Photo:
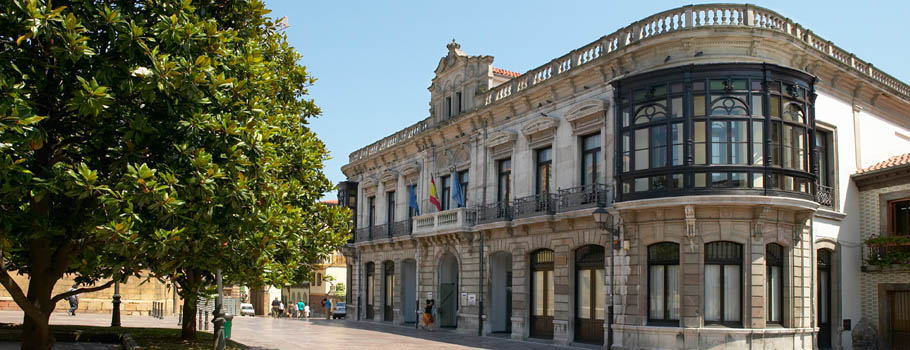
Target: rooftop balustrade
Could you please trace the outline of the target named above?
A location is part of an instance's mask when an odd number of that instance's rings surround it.
[[[648,39],[686,30],[740,27],[781,32],[831,58],[853,71],[891,89],[894,94],[910,100],[910,86],[815,34],[801,25],[771,10],[748,4],[701,4],[676,8],[653,15],[629,25],[503,83],[491,89],[483,95],[482,106],[497,104],[525,90],[571,72],[598,59],[608,59],[625,46]],[[411,139],[435,126],[431,118],[427,118],[394,134],[351,153],[348,162],[355,162]],[[451,119],[444,122],[451,123]]]

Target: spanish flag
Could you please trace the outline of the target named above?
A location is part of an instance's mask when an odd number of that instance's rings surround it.
[[[440,203],[438,199],[438,197],[434,179],[435,178],[431,177],[431,182],[429,192],[430,197],[429,198],[430,203],[432,203],[437,209],[437,211],[442,211]]]

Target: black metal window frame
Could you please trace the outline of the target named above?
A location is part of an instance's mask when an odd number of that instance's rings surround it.
[[[456,175],[458,179],[457,180],[460,186],[464,201],[465,207],[468,207],[468,203],[469,199],[468,195],[469,177],[469,170],[457,171]]]
[[[786,281],[785,258],[785,254],[786,250],[784,246],[774,243],[768,243],[766,247],[765,261],[766,265],[766,297],[768,301],[766,304],[769,307],[765,310],[766,314],[766,321],[770,324],[783,325],[784,312],[784,300],[786,299],[784,295],[784,281]],[[774,266],[779,268],[777,292],[780,297],[779,300],[774,298],[772,278],[772,270]],[[772,317],[772,309],[776,309],[779,316],[778,320]]]
[[[603,143],[601,141],[601,132],[582,136],[579,140],[580,142],[581,157],[580,162],[580,183],[582,186],[590,184],[595,184],[600,183],[599,175],[600,173],[599,168],[601,164],[600,159],[603,147]],[[597,146],[595,147],[588,148],[587,144],[589,139],[597,139]],[[590,165],[593,171],[589,174],[587,170]],[[587,164],[590,160],[591,164]]]
[[[441,203],[440,204],[443,211],[451,208],[451,182],[452,180],[450,175],[444,175],[440,177],[441,194],[440,199]]]
[[[368,199],[368,226],[371,230],[375,225],[375,196],[369,196]]]
[[[511,158],[506,158],[497,161],[497,202],[509,202],[511,199]]]
[[[396,191],[386,191],[386,221],[387,225],[392,225],[395,221],[395,214],[396,198],[395,200]]]
[[[553,160],[552,146],[546,146],[534,150],[535,164],[535,194],[538,195],[551,192],[550,184],[552,177],[552,158]],[[549,159],[541,160],[541,159],[545,152],[549,154]],[[542,180],[543,176],[545,179]]]
[[[658,326],[679,326],[680,322],[679,318],[675,319],[671,318],[668,303],[671,297],[669,294],[669,278],[668,267],[673,265],[680,266],[680,244],[673,242],[657,242],[648,246],[648,286],[647,309],[648,324]],[[663,278],[664,288],[664,292],[662,297],[664,301],[664,315],[662,319],[655,319],[651,317],[651,294],[652,288],[650,275],[652,266],[659,266],[664,266],[664,274]],[[682,276],[677,276],[678,280]],[[681,290],[677,288],[678,293]],[[674,253],[666,254],[670,252]]]
[[[730,327],[743,327],[743,315],[745,309],[743,299],[743,244],[729,241],[715,241],[704,244],[704,265],[719,265],[719,284],[720,288],[719,297],[719,303],[720,321],[709,320],[705,319],[704,322],[707,325],[722,325]],[[740,283],[738,296],[736,296],[739,304],[739,318],[734,320],[728,320],[724,318],[726,293],[724,292],[725,278],[725,267],[731,265],[738,266],[739,279]],[[703,285],[707,288],[707,280]],[[709,302],[706,295],[706,304]],[[706,310],[703,314],[707,314]]]
[[[647,73],[614,82],[616,107],[615,171],[619,185],[617,201],[695,194],[732,194],[777,195],[811,199],[811,185],[816,177],[812,167],[815,129],[814,112],[814,77],[795,70],[768,64],[713,64],[685,66]],[[771,123],[802,128],[804,170],[771,165]],[[711,122],[745,122],[745,139],[734,144],[731,133],[726,133],[723,144],[726,157],[723,164],[712,164]],[[772,117],[770,107],[773,96],[778,104],[775,111],[782,116],[787,99],[799,102],[802,123]],[[680,148],[672,129],[676,125],[682,125],[682,155],[676,154]],[[735,147],[745,148],[745,159],[733,163],[732,154]],[[652,167],[652,144],[661,152],[659,167]],[[650,129],[655,127],[664,128],[659,134],[661,142],[652,143]],[[641,141],[636,146],[636,136],[644,137],[643,129],[649,129],[647,151]],[[704,147],[704,164],[696,163],[696,147]],[[696,135],[695,125],[704,125],[704,132]],[[641,167],[645,162],[635,157],[648,156],[647,167]],[[696,114],[696,102],[703,103]],[[644,113],[651,118],[638,120]],[[696,140],[702,133],[704,140]],[[681,108],[683,112],[681,117],[677,111]]]

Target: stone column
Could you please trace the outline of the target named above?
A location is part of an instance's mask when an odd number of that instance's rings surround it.
[[[517,249],[512,251],[512,317],[511,315],[512,330],[511,339],[525,339],[528,335],[527,322],[529,302],[528,297],[528,273],[527,254],[525,249]]]
[[[402,283],[404,280],[402,266],[403,260],[401,259],[394,260],[394,281],[392,301],[393,307],[393,323],[400,325],[404,323],[404,316],[402,312],[403,305],[401,298],[404,286]]]
[[[747,300],[747,308],[744,309],[743,316],[747,318],[746,326],[753,328],[766,328],[765,305],[767,275],[766,277],[765,243],[763,239],[763,232],[760,231],[762,226],[759,225],[757,229],[754,225],[751,234],[750,246],[747,251],[751,267],[751,273],[743,277],[749,278],[750,296]]]
[[[554,302],[553,339],[555,344],[567,345],[571,342],[570,328],[572,328],[570,314],[570,302],[571,298],[570,293],[570,265],[569,260],[570,254],[568,245],[556,245],[554,252]]]

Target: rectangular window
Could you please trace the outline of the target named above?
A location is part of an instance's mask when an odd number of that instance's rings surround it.
[[[706,124],[704,121],[698,121],[694,123],[694,148],[695,146],[694,164],[698,165],[702,165],[706,164],[706,134],[705,130]]]
[[[717,323],[732,326],[741,326],[742,294],[741,278],[742,270],[742,245],[736,243],[723,241],[719,242],[713,242],[705,244],[704,272],[705,276],[705,307],[704,314],[706,323]]]
[[[498,161],[497,194],[497,202],[507,202],[510,200],[511,168],[511,159],[506,159]]]
[[[461,92],[457,92],[456,95],[456,107],[457,105],[456,111],[458,112],[455,112],[459,115],[463,112],[462,103],[462,94]]]
[[[833,157],[833,138],[832,132],[823,130],[817,129],[816,134],[816,146],[818,166],[818,184],[824,186],[833,187],[834,174],[833,169],[834,164]]]
[[[767,286],[765,302],[766,314],[766,320],[770,323],[780,324],[782,311],[783,307],[782,302],[782,281],[783,255],[784,251],[782,246],[777,244],[771,243],[766,246],[766,262]]]
[[[730,164],[748,164],[748,159],[747,155],[748,149],[748,131],[747,127],[748,125],[746,121],[731,121],[729,126],[730,128],[730,135],[731,149],[730,154],[731,158],[729,161]]]
[[[648,151],[649,143],[649,129],[645,128],[635,130],[634,140],[635,138],[635,170],[641,170],[648,169],[649,161],[649,155]]]
[[[630,136],[629,132],[622,132],[622,156],[623,172],[631,171],[630,170],[631,163]]]
[[[548,147],[547,148],[543,148],[536,151],[536,162],[537,166],[536,175],[536,185],[535,194],[550,193],[550,186],[552,175],[552,148]]]
[[[675,243],[665,242],[653,244],[648,247],[648,317],[650,322],[659,324],[670,321],[679,321],[680,298],[679,287],[679,245]]]
[[[414,217],[416,213],[415,208],[410,205],[410,199],[409,197],[408,214],[408,218],[410,219]],[[415,195],[415,197],[419,198],[419,196],[417,196],[417,186],[416,184],[412,184],[408,186],[409,188],[409,193],[413,192]]]
[[[468,207],[468,187],[469,185],[468,170],[464,170],[457,173],[459,183],[463,197],[465,207]]]
[[[441,203],[442,210],[447,210],[451,208],[451,176],[447,175],[440,177],[441,189],[441,195],[439,199]]]
[[[671,143],[672,147],[671,156],[672,166],[678,166],[683,164],[683,159],[684,155],[683,148],[684,144],[683,131],[683,123],[675,123],[671,125]]]
[[[772,122],[770,125],[770,133],[771,139],[769,144],[770,160],[770,165],[775,166],[782,166],[781,155],[781,122]]]
[[[651,158],[650,163],[650,168],[659,168],[667,165],[667,131],[666,126],[660,125],[662,126],[655,126],[650,128],[650,154]]]
[[[752,157],[752,161],[754,165],[759,165],[763,164],[764,153],[763,146],[763,122],[759,121],[753,121],[752,126]]]
[[[368,225],[371,229],[375,224],[375,196],[370,196],[372,197],[368,197]]]
[[[900,200],[889,202],[890,231],[892,235],[906,236],[910,234],[910,199]]]
[[[728,148],[727,122],[720,122],[716,121],[711,123],[711,164],[727,164],[728,154],[727,152]]]
[[[450,97],[446,97],[446,117],[450,117],[453,116],[452,105],[452,98]]]
[[[395,197],[396,191],[390,191],[386,193],[387,203],[386,202],[387,208],[386,223],[390,225],[395,222],[395,210],[396,202]]]
[[[586,136],[581,140],[582,148],[581,181],[581,185],[595,184],[600,182],[598,171],[601,154],[601,143],[600,134],[596,134],[592,135]]]

